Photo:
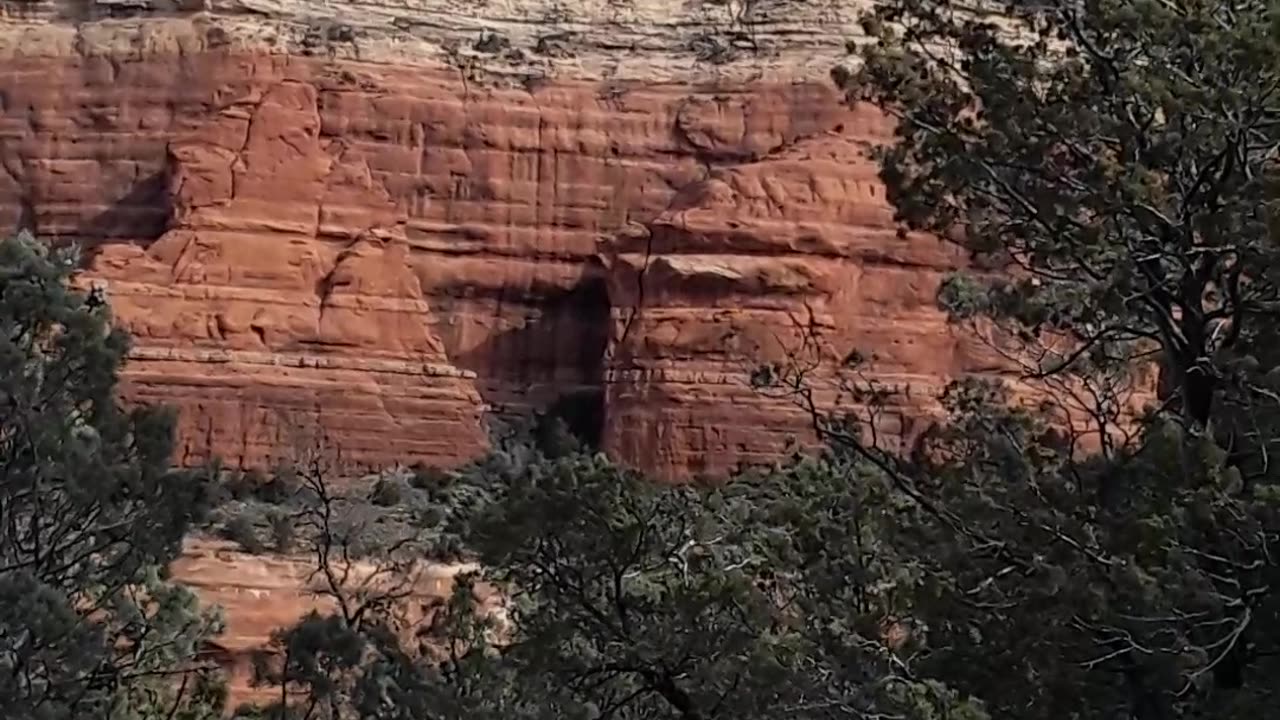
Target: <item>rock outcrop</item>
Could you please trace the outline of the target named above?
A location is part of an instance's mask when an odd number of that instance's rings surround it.
[[[706,178],[684,188],[642,232],[620,236],[612,243],[610,283],[615,329],[610,349],[606,402],[610,415],[606,443],[624,457],[649,458],[665,475],[719,471],[734,464],[768,461],[809,436],[810,416],[789,399],[776,399],[751,387],[750,375],[762,362],[801,363],[845,358],[854,350],[867,354],[875,381],[897,387],[913,386],[920,405],[890,409],[883,431],[910,435],[915,422],[932,411],[935,389],[973,364],[938,312],[934,298],[944,272],[962,263],[955,247],[930,237],[899,235],[873,165],[866,161],[865,145],[881,140],[887,131],[885,119],[872,108],[862,107],[811,117],[821,130],[760,154],[725,142],[711,146],[716,152],[746,154],[749,159],[711,169]],[[824,385],[822,377],[814,376],[816,390]]]
[[[208,656],[228,670],[228,685],[234,703],[269,701],[278,689],[253,684],[253,665],[255,652],[268,647],[273,630],[292,626],[313,610],[333,613],[337,606],[322,576],[315,572],[312,557],[265,556],[245,553],[234,543],[206,538],[191,538],[185,543],[183,555],[171,568],[173,579],[192,588],[203,601],[221,608],[225,629],[216,643],[207,649]],[[462,565],[439,565],[421,568],[411,577],[398,579],[393,589],[404,610],[418,613],[429,612],[450,594],[455,576],[474,568]],[[356,563],[349,570],[341,568],[341,576],[351,578],[347,585],[369,589],[368,578],[381,570],[372,566]]]
[[[274,0],[0,0],[0,227],[26,227],[53,241],[78,240],[88,249],[85,281],[106,285],[119,319],[136,338],[124,389],[131,399],[175,404],[181,411],[182,463],[217,455],[232,464],[259,465],[288,450],[296,434],[320,431],[351,460],[370,465],[404,462],[456,463],[482,450],[487,416],[568,401],[599,421],[603,442],[615,456],[676,478],[772,457],[808,433],[804,416],[787,401],[763,397],[746,383],[752,363],[791,351],[811,332],[838,355],[859,349],[876,378],[930,389],[963,372],[1000,370],[951,334],[932,299],[942,273],[960,262],[955,250],[931,238],[898,235],[865,147],[886,138],[889,125],[874,109],[848,106],[827,78],[855,35],[856,4],[626,0],[458,4],[449,0],[320,4]],[[928,408],[906,405],[897,432]]]

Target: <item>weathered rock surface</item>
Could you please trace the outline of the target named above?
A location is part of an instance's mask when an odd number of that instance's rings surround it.
[[[233,543],[205,538],[192,538],[185,543],[183,555],[171,568],[173,579],[192,588],[203,602],[221,607],[226,628],[216,644],[208,649],[210,657],[228,669],[231,695],[235,703],[265,700],[277,689],[251,686],[254,652],[268,646],[271,634],[275,629],[291,626],[313,610],[332,613],[337,607],[322,577],[315,573],[313,558],[253,555],[243,552]],[[420,612],[449,595],[454,578],[470,567],[441,565],[421,568],[413,577],[399,580],[394,589],[405,610]],[[350,586],[358,585],[378,570],[370,566],[356,564],[342,575],[351,578]]]
[[[933,390],[975,365],[937,309],[934,298],[943,273],[962,262],[954,246],[923,236],[899,237],[873,165],[865,161],[865,144],[885,137],[886,120],[872,109],[866,107],[816,116],[821,129],[763,155],[712,170],[705,179],[684,188],[645,231],[615,239],[609,259],[615,330],[607,370],[608,443],[626,457],[651,458],[667,475],[718,471],[735,463],[766,461],[784,453],[789,443],[807,439],[810,418],[789,400],[773,400],[750,387],[750,373],[761,363],[843,358],[855,349],[867,355],[875,380],[892,386],[912,385],[921,404],[891,413],[886,432],[909,433],[913,421],[932,408]],[[630,427],[651,427],[647,434],[628,432]]]
[[[419,460],[448,465],[481,451],[486,416],[572,398],[601,418],[603,442],[616,457],[677,477],[772,457],[808,431],[791,403],[762,397],[746,384],[751,364],[793,350],[811,328],[837,357],[857,347],[878,379],[912,383],[918,398],[960,372],[1001,372],[1000,366],[947,328],[932,299],[941,275],[960,260],[952,248],[926,237],[898,237],[864,145],[886,137],[886,120],[870,108],[848,108],[826,77],[855,33],[856,3],[687,3],[668,0],[308,3],[285,0],[0,0],[0,227],[24,226],[54,240],[80,240],[90,249],[86,280],[107,285],[119,319],[137,338],[124,389],[132,399],[170,403],[182,409],[182,462],[218,455],[231,463],[258,464],[291,446],[295,432],[322,431],[349,459],[372,465]],[[923,400],[903,407],[897,431],[927,409]]]
[[[721,6],[657,2],[459,6],[422,0],[406,7],[276,2],[18,2],[1,2],[0,225],[26,225],[44,236],[85,241],[92,249],[88,277],[108,285],[119,318],[138,338],[126,386],[131,398],[177,404],[182,410],[183,462],[218,454],[232,463],[256,464],[289,446],[294,428],[320,428],[353,460],[457,462],[483,446],[483,413],[541,406],[567,395],[599,408],[606,445],[620,457],[677,476],[771,456],[804,425],[787,403],[765,400],[745,385],[744,365],[802,319],[815,318],[837,344],[868,343],[887,356],[881,371],[939,382],[966,369],[931,302],[937,276],[956,259],[929,239],[898,240],[861,143],[883,137],[885,122],[874,111],[846,108],[825,75],[844,55],[856,8],[841,4]]]

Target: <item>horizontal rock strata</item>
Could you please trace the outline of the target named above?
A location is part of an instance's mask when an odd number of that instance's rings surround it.
[[[257,2],[66,2],[5,0],[0,9],[0,226],[24,226],[54,240],[80,240],[89,250],[87,279],[107,286],[120,320],[137,338],[125,385],[130,398],[180,407],[183,463],[218,455],[232,464],[258,465],[287,450],[297,433],[320,430],[351,459],[371,466],[397,462],[456,463],[481,451],[487,418],[567,401],[584,407],[615,457],[678,477],[772,457],[806,426],[791,404],[761,397],[745,384],[747,364],[786,349],[769,339],[794,334],[797,321],[816,322],[833,347],[876,353],[875,373],[933,387],[973,366],[933,306],[933,291],[957,255],[929,238],[899,238],[864,146],[885,139],[888,126],[878,112],[846,106],[826,74],[847,56],[857,8],[846,4],[720,6],[661,2],[488,5]]]
[[[173,579],[190,587],[202,601],[221,608],[226,630],[208,650],[209,657],[229,670],[229,687],[234,703],[276,700],[279,689],[253,685],[254,653],[268,646],[274,630],[292,626],[313,610],[333,613],[337,607],[331,589],[316,571],[313,557],[255,555],[244,552],[234,543],[206,538],[188,539],[181,558],[171,567]],[[413,577],[395,579],[395,585],[384,589],[401,600],[404,610],[420,613],[450,596],[456,575],[475,568],[462,565],[439,565],[419,568]],[[378,589],[370,580],[380,577],[381,570],[369,564],[353,564],[349,570],[341,565],[335,572],[348,579],[345,591]]]

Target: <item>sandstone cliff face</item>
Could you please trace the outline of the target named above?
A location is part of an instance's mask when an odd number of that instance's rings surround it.
[[[0,227],[25,226],[50,239],[82,241],[90,249],[86,279],[107,286],[119,319],[137,338],[124,389],[132,399],[171,403],[181,409],[183,463],[218,454],[231,463],[256,464],[288,450],[296,431],[322,430],[349,459],[372,465],[419,460],[446,465],[474,455],[485,445],[485,418],[572,397],[599,415],[606,448],[619,458],[677,477],[769,458],[806,433],[804,418],[786,402],[764,398],[746,386],[751,363],[794,348],[801,327],[816,328],[837,355],[860,348],[878,377],[927,390],[960,373],[998,369],[987,356],[953,337],[932,301],[941,274],[960,261],[953,249],[927,237],[898,237],[864,145],[883,139],[889,126],[873,109],[847,107],[826,77],[854,35],[857,4],[835,2],[622,0],[318,3],[278,0],[0,0]],[[902,426],[924,409],[904,407]]]

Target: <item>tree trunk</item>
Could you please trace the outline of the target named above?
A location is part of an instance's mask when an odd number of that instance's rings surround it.
[[[1207,363],[1198,363],[1183,371],[1181,404],[1184,417],[1195,427],[1203,429],[1208,427],[1212,415],[1213,399],[1216,388],[1216,380]]]

